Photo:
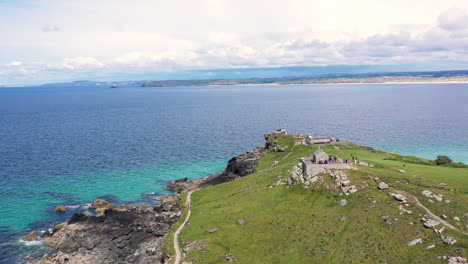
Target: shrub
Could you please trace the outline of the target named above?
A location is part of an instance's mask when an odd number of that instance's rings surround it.
[[[435,161],[437,165],[446,165],[452,163],[452,160],[448,157],[443,155],[439,155],[439,157],[438,155]]]

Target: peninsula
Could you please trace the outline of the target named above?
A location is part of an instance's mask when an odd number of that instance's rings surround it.
[[[39,238],[58,252],[38,259],[30,259],[30,263],[263,263],[466,263],[468,243],[468,167],[461,163],[453,163],[442,157],[435,161],[382,151],[340,140],[314,140],[306,135],[290,135],[281,130],[265,135],[266,144],[232,158],[223,172],[201,179],[183,179],[171,182],[167,188],[177,193],[161,197],[158,205],[128,205],[115,207],[103,201],[95,202],[101,209],[88,215],[78,214]]]

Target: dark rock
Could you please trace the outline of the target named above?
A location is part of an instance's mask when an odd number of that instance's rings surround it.
[[[256,167],[258,161],[261,156],[266,149],[263,147],[258,147],[245,153],[234,157],[229,160],[226,168],[224,172],[219,177],[225,182],[233,180],[238,176],[243,177],[253,173]]]
[[[195,189],[197,188],[197,184],[193,181],[189,181],[188,178],[185,178],[181,179],[172,181],[167,185],[166,189],[171,190],[169,191],[177,192],[181,193],[181,192],[190,190]]]
[[[239,177],[243,177],[253,173],[256,167],[258,160],[266,149],[263,147],[258,147],[245,153],[234,157],[229,160],[226,168],[224,171],[217,174],[211,175],[203,179],[198,179],[190,181],[186,178],[181,179],[173,181],[166,187],[169,190],[180,193],[185,191],[197,189],[215,185],[234,180]]]
[[[106,263],[118,264],[122,263],[163,263],[169,257],[163,252],[162,247],[171,227],[180,217],[183,205],[179,197],[175,195],[166,195],[161,197],[159,203],[153,207],[146,205],[126,205],[108,209],[101,216],[89,216],[82,214],[74,214],[68,221],[57,226],[52,234],[44,238],[44,243],[57,250],[57,254],[30,261],[32,263]]]

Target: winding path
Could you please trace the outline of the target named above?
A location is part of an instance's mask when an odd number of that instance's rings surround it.
[[[416,203],[416,205],[424,209],[428,215],[432,218],[437,220],[440,221],[441,224],[449,228],[450,229],[460,232],[466,235],[468,235],[466,232],[460,230],[446,221],[442,219],[433,213],[426,207],[421,203],[417,197],[405,191],[401,190],[395,190],[395,192],[411,197]]]
[[[186,226],[188,222],[191,215],[192,210],[191,205],[191,197],[193,190],[188,192],[187,197],[186,204],[188,208],[188,212],[186,218],[182,224],[176,231],[173,238],[174,243],[174,247],[176,254],[176,256],[174,264],[179,264],[181,260],[181,250],[179,244],[179,236],[184,227]]]

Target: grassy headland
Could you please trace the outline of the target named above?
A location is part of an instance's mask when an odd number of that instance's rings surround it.
[[[192,215],[180,238],[181,245],[192,242],[192,250],[188,252],[183,260],[195,263],[219,263],[235,258],[236,263],[447,263],[437,256],[467,256],[468,238],[467,218],[463,215],[468,212],[468,169],[434,165],[432,161],[380,151],[347,142],[339,145],[321,146],[328,154],[348,160],[353,156],[374,166],[355,166],[346,172],[352,183],[358,187],[358,191],[348,196],[340,195],[340,191],[327,188],[327,184],[317,184],[307,190],[303,184],[271,186],[279,180],[289,178],[294,165],[298,164],[300,158],[310,156],[319,146],[297,145],[294,136],[279,135],[278,143],[287,149],[283,152],[266,151],[258,162],[255,172],[240,179],[195,191],[192,196]],[[420,219],[428,213],[413,199],[416,198],[435,215],[443,216],[445,221],[454,226],[456,230],[447,228],[442,233],[458,240],[454,245],[445,245],[434,231],[423,226]],[[400,203],[387,194],[396,191],[409,193],[407,209],[413,214],[401,213]],[[431,199],[421,194],[425,190],[443,195],[443,202]],[[421,237],[423,243],[408,247],[407,242]],[[390,186],[387,190],[379,190],[377,186],[382,180]],[[171,254],[172,242],[169,238],[165,247]],[[346,207],[339,204],[341,199],[347,199]],[[324,174],[324,181],[332,183],[332,179]],[[216,227],[217,232],[208,232]]]

